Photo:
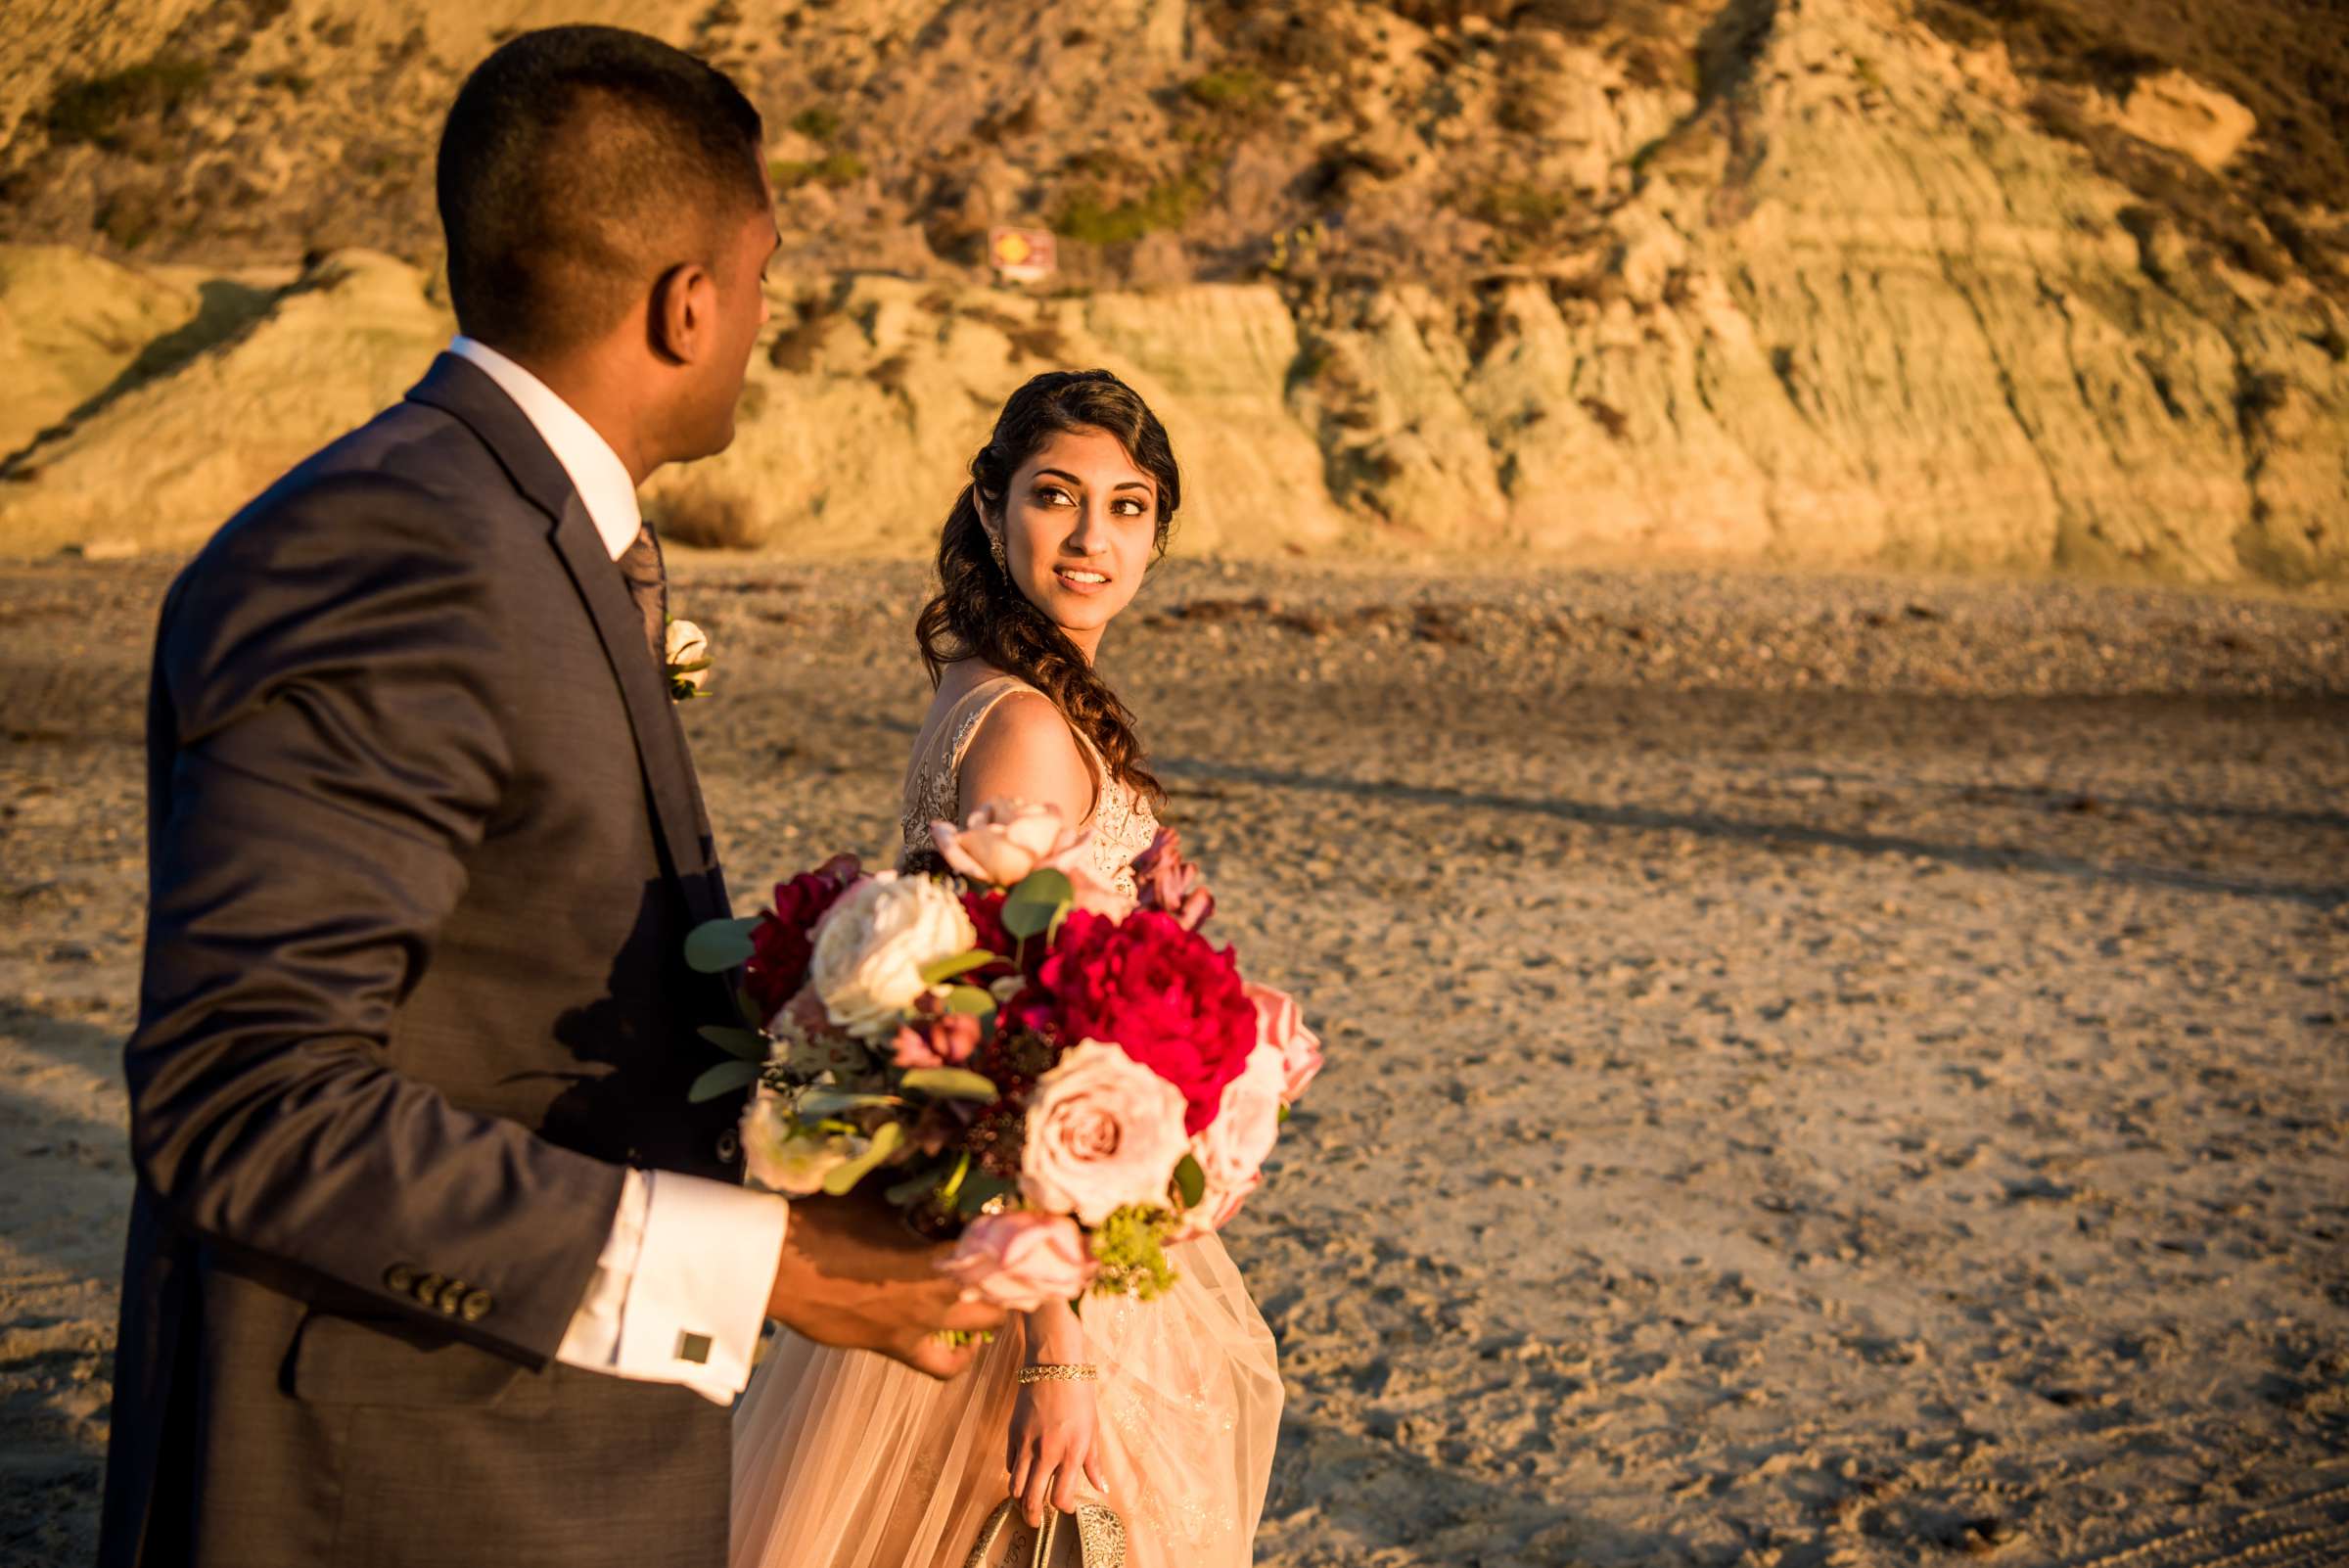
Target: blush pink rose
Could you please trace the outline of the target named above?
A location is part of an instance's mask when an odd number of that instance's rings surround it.
[[[1243,1199],[1261,1185],[1261,1170],[1276,1141],[1285,1071],[1278,1050],[1262,1044],[1251,1053],[1241,1075],[1224,1087],[1215,1120],[1191,1138],[1189,1150],[1205,1176],[1205,1193],[1187,1215],[1178,1234],[1185,1238],[1222,1227],[1237,1212]]]
[[[1278,1052],[1282,1062],[1283,1075],[1282,1101],[1293,1105],[1314,1079],[1322,1065],[1321,1043],[1317,1036],[1305,1026],[1295,998],[1275,989],[1245,981],[1242,988],[1256,1010],[1258,1023],[1257,1043],[1260,1048],[1268,1046]]]
[[[1068,829],[1057,807],[1013,799],[988,802],[972,812],[961,827],[943,820],[931,822],[932,840],[949,869],[978,883],[1010,888],[1068,849],[1076,835]]]
[[[810,1038],[832,1032],[832,1026],[822,1000],[812,986],[805,986],[792,995],[769,1023],[770,1031],[779,1033],[788,1026]]]
[[[1113,922],[1121,921],[1136,907],[1135,900],[1120,892],[1097,871],[1093,857],[1091,834],[1087,833],[1074,845],[1046,863],[1068,875],[1072,889],[1072,907],[1097,915]]]
[[[1032,1313],[1050,1301],[1074,1301],[1089,1285],[1097,1269],[1079,1225],[1065,1216],[1024,1211],[1011,1211],[974,1219],[942,1268],[985,1299],[1011,1312]]]
[[[1150,847],[1132,861],[1141,906],[1167,913],[1185,929],[1195,931],[1214,913],[1214,899],[1204,885],[1197,867],[1181,857],[1177,830],[1161,826]]]
[[[1030,1204],[1050,1213],[1074,1214],[1087,1225],[1097,1224],[1127,1205],[1163,1206],[1174,1171],[1185,1152],[1185,1101],[1180,1091],[1114,1044],[1086,1038],[1038,1079],[1028,1109],[1021,1187]]]

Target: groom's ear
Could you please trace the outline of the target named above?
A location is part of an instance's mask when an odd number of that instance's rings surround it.
[[[659,357],[675,364],[692,364],[708,353],[714,339],[716,323],[716,284],[709,267],[691,260],[672,267],[655,281],[648,302],[647,326],[649,346]]]

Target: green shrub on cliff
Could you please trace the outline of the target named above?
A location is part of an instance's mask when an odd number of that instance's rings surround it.
[[[124,127],[147,116],[168,115],[202,89],[211,76],[210,68],[199,62],[160,55],[144,63],[99,77],[69,79],[56,91],[42,120],[52,139],[60,143],[89,143],[113,150],[122,145]]]

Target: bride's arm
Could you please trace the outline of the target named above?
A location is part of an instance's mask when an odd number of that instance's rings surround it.
[[[1107,1493],[1099,1453],[1096,1382],[1052,1380],[1022,1385],[1018,1390],[1008,1435],[1006,1462],[1010,1475],[1009,1495],[1021,1501],[1030,1525],[1039,1525],[1047,1508],[1072,1511],[1083,1494],[1085,1482],[1096,1495]],[[1092,1361],[1078,1314],[1066,1303],[1053,1302],[1024,1317],[1025,1365],[1086,1365]]]
[[[958,813],[966,815],[987,802],[1013,799],[1057,807],[1066,822],[1079,826],[1091,816],[1096,793],[1093,776],[1069,726],[1049,698],[1024,691],[1002,699],[989,713],[964,755],[958,772]],[[1005,1454],[1012,1496],[1020,1499],[1031,1524],[1039,1524],[1046,1507],[1073,1509],[1079,1498],[1081,1478],[1104,1490],[1097,1449],[1096,1386],[1093,1382],[1048,1381],[1021,1386],[1015,1404]],[[1024,1317],[1025,1364],[1087,1364],[1091,1359],[1080,1318],[1067,1303],[1053,1302]]]
[[[966,816],[987,802],[1013,799],[1057,807],[1067,824],[1079,825],[1090,818],[1096,785],[1073,731],[1051,701],[1039,693],[1018,692],[996,703],[987,715],[963,756],[958,772],[958,816]]]

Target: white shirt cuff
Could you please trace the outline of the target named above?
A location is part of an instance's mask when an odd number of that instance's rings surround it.
[[[564,1363],[635,1380],[680,1383],[717,1404],[729,1404],[748,1384],[788,1220],[788,1205],[780,1199],[732,1184],[672,1173],[630,1172],[595,1274],[556,1356]]]

